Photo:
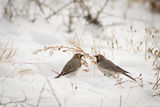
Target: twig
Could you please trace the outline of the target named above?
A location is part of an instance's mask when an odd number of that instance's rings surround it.
[[[153,65],[155,65],[157,59],[160,58],[160,47],[159,49],[158,44],[154,39],[155,44],[159,51],[157,55],[155,53],[156,57],[154,61],[153,60]]]
[[[156,83],[154,84],[153,89],[155,89],[156,90],[159,86],[159,82],[160,80],[159,75],[159,71],[158,71]]]
[[[159,48],[159,52],[155,59],[154,58],[153,65],[155,65],[156,61],[160,56],[160,50]]]
[[[123,102],[123,106],[127,101],[128,100],[130,93],[131,95],[132,88],[131,89],[127,95]]]
[[[140,74],[139,76],[134,79],[137,81],[135,81],[142,89],[144,85],[143,84],[143,78],[140,77],[143,75]],[[130,80],[122,81],[121,80],[123,79],[121,79],[118,81],[119,82],[113,85],[121,85],[122,83],[131,82]],[[136,79],[138,79],[142,82],[140,84]]]
[[[93,56],[90,56],[89,53],[87,53],[81,48],[74,43],[72,42],[68,42],[74,47],[76,47],[74,48],[78,51],[76,52],[81,52],[82,53],[88,58],[95,64],[96,64],[96,62]]]
[[[96,16],[95,19],[98,19],[101,13],[102,13],[106,6],[109,0],[106,0],[104,4],[100,10],[98,11]]]
[[[122,83],[129,82],[131,80],[127,80],[125,81],[121,81],[113,85],[117,86],[115,85],[121,85]]]
[[[60,8],[56,11],[53,11],[53,13],[44,19],[48,20],[49,19],[54,15],[58,13],[64,9],[65,8],[72,4],[72,3],[76,1],[75,0],[71,1]]]
[[[46,80],[52,92],[52,93],[56,100],[59,106],[60,107],[62,107],[60,102],[52,86],[50,82],[47,78],[46,76]]]
[[[57,74],[60,74],[58,72],[52,69],[51,70],[51,71]]]
[[[1,50],[0,55],[0,61],[6,62],[4,61],[9,62],[11,62],[11,60],[16,53],[16,52],[13,48],[13,46],[14,40],[13,40],[10,48],[9,45],[8,47],[9,41],[8,42],[5,46],[4,49]]]
[[[122,96],[120,94],[120,107],[122,107]]]
[[[77,87],[76,85],[75,87],[72,81],[71,82],[72,91],[73,95],[76,93]]]
[[[154,95],[152,95],[152,97],[159,96],[160,96],[160,92],[158,92]]]
[[[44,11],[42,7],[42,2],[41,4],[39,0],[34,0],[34,1],[38,6],[43,14],[44,14]]]
[[[42,87],[40,91],[40,92],[37,102],[36,107],[39,107],[39,104],[41,99],[42,93],[43,93],[46,82],[45,82]]]

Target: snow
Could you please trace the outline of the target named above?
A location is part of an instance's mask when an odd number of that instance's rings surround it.
[[[67,33],[67,28],[63,25],[62,16],[58,15],[52,18],[48,24],[43,20],[40,19],[34,23],[18,18],[12,24],[3,18],[0,19],[0,54],[8,42],[8,48],[11,48],[13,43],[13,47],[16,51],[16,53],[10,60],[12,61],[4,60],[0,61],[0,107],[10,102],[23,101],[26,97],[28,101],[17,103],[13,103],[7,104],[7,107],[18,106],[18,107],[23,106],[27,107],[29,106],[50,107],[59,107],[56,97],[57,97],[62,107],[117,107],[121,105],[123,107],[160,107],[160,102],[159,104],[160,97],[153,97],[156,91],[151,88],[154,86],[147,82],[155,82],[155,78],[154,76],[155,72],[152,65],[152,60],[145,60],[145,41],[147,33],[146,34],[145,28],[149,28],[153,26],[158,29],[160,29],[160,15],[158,14],[153,15],[148,9],[148,5],[144,5],[141,3],[134,3],[127,12],[127,18],[123,19],[122,13],[126,10],[125,4],[128,1],[117,1],[109,2],[108,6],[104,9],[104,14],[101,15],[100,19],[103,23],[105,27],[104,28],[100,28],[94,25],[90,25],[86,22],[82,20],[77,20],[74,26],[74,33]],[[64,52],[55,50],[52,56],[49,55],[49,51],[33,54],[35,50],[50,46],[65,46],[72,47],[67,41],[74,41],[78,44],[79,42],[81,48],[92,56],[95,55],[94,48],[107,58],[127,71],[131,73],[132,77],[138,77],[141,73],[145,87],[141,88],[137,83],[122,75],[119,76],[124,80],[121,81],[130,80],[120,85],[115,85],[119,78],[105,77],[89,59],[87,59],[89,68],[89,72],[84,72],[85,66],[82,66],[76,77],[69,78],[65,76],[57,79],[53,78],[58,75],[54,71],[60,73],[66,63],[75,53],[71,51]],[[151,38],[148,41],[149,46],[153,46]],[[109,16],[105,15],[111,13],[119,17]],[[107,26],[118,22],[121,25]],[[51,83],[53,89],[52,91],[47,80]],[[159,38],[157,35],[157,42],[159,46]],[[136,19],[146,20],[146,22],[141,21]],[[54,89],[56,96],[52,94]],[[98,7],[95,7],[94,11],[96,11]],[[114,48],[112,48],[112,43],[114,43]],[[118,39],[118,45],[115,44]],[[101,0],[102,4],[105,1]],[[141,41],[143,45],[140,45]],[[136,49],[139,46],[139,50]],[[119,102],[121,98],[122,102]],[[65,11],[63,16],[65,16]]]

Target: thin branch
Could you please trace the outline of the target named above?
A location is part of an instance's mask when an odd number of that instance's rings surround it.
[[[52,68],[51,71],[57,74],[58,74],[60,73],[54,70]]]
[[[42,87],[40,91],[39,97],[37,101],[36,107],[39,107],[39,104],[41,99],[42,93],[43,93],[46,82],[45,82]]]
[[[53,13],[44,19],[48,20],[49,19],[54,15],[58,13],[64,9],[65,8],[69,6],[74,2],[76,1],[75,0],[71,1],[60,8],[56,11],[53,11]]]
[[[157,42],[154,40],[155,44],[159,51],[157,55],[156,56],[156,57],[153,62],[153,64],[154,66],[157,60],[160,56],[160,49]]]
[[[139,76],[134,79],[137,81],[135,81],[142,89],[144,85],[143,82],[143,78],[141,76],[143,75],[140,74]],[[130,80],[122,81],[122,79],[118,80],[119,81],[115,84],[113,85],[121,85],[122,83],[131,82]],[[140,83],[136,80],[138,79],[140,82]]]
[[[100,15],[103,11],[108,3],[109,0],[106,0],[102,8],[98,11],[96,16],[95,19],[98,19]]]
[[[159,86],[160,87],[159,83],[160,81],[159,75],[160,73],[159,69],[157,73],[156,76],[157,74],[156,78],[156,82],[153,87],[152,89],[156,90]]]
[[[34,1],[38,6],[43,14],[44,14],[44,11],[42,7],[42,2],[41,4],[39,0],[34,0]]]
[[[120,94],[120,107],[122,107],[122,96]]]
[[[46,80],[52,92],[52,93],[56,100],[59,106],[60,107],[62,107],[60,102],[52,86],[50,82],[47,78],[46,76]]]

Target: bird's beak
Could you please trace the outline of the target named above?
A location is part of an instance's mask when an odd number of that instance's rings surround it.
[[[81,55],[82,58],[84,55]]]
[[[96,62],[95,65],[97,63],[98,57],[99,56],[95,55],[93,56],[96,58]]]
[[[99,56],[95,55],[93,56],[97,58]]]

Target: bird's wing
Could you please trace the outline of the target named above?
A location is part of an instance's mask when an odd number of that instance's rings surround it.
[[[102,66],[106,69],[117,72],[126,73],[130,73],[126,71],[121,68],[113,63],[109,60],[105,59],[107,61],[103,61],[105,62],[100,64],[103,64],[100,66]]]
[[[81,64],[80,65],[80,60],[74,59],[76,60],[70,60],[64,67],[62,71],[62,75],[66,75],[67,74],[75,71],[79,68]]]

